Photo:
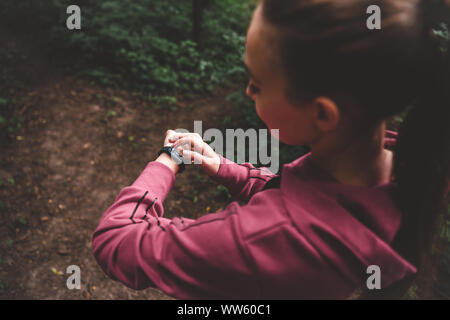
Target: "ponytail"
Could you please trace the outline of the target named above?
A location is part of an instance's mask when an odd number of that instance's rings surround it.
[[[438,217],[441,209],[445,206],[449,191],[450,153],[450,55],[448,32],[450,25],[450,0],[422,0],[424,42],[426,47],[428,66],[427,72],[423,74],[426,79],[419,79],[422,92],[413,104],[404,121],[400,130],[394,156],[394,177],[398,186],[396,197],[403,214],[402,223],[392,245],[402,256],[418,267],[418,274],[401,279],[389,287],[381,290],[371,291],[365,290],[359,299],[394,299],[403,298],[416,280],[422,275],[427,255],[431,250],[431,245],[436,232]],[[437,32],[431,31],[436,27],[437,20],[443,30]]]
[[[420,274],[423,270],[426,256],[430,251],[433,237],[436,233],[436,224],[439,213],[446,203],[449,187],[450,141],[450,57],[448,48],[448,30],[450,19],[445,19],[441,16],[444,12],[450,18],[450,1],[439,1],[441,6],[437,5],[434,0],[422,0],[424,16],[424,30],[430,56],[429,76],[424,83],[423,92],[414,104],[406,117],[399,133],[399,137],[395,151],[394,166],[394,174],[398,187],[397,197],[403,213],[402,224],[393,245],[406,258],[417,266]],[[441,23],[442,33],[430,34],[438,15],[440,22],[446,21],[447,25]],[[444,31],[447,35],[445,39],[438,38]],[[405,285],[402,291],[406,292],[409,286]],[[445,40],[438,44],[436,40]]]

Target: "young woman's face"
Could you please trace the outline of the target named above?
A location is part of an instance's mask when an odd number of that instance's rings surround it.
[[[255,102],[256,112],[269,129],[279,129],[279,140],[284,143],[291,145],[304,145],[312,143],[314,139],[314,129],[312,120],[314,109],[307,106],[294,105],[289,102],[285,95],[287,84],[280,64],[275,57],[274,43],[270,39],[276,38],[276,32],[271,26],[267,25],[262,16],[262,6],[260,5],[256,10],[249,28],[247,36],[245,63],[247,67],[249,75],[249,84],[246,91],[247,95]]]

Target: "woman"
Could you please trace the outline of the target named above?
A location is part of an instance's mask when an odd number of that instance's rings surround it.
[[[249,203],[243,206],[234,201],[223,211],[194,220],[182,218],[163,219],[163,201],[175,182],[178,166],[166,153],[149,163],[135,182],[121,191],[113,204],[104,214],[93,236],[93,253],[103,270],[111,277],[132,288],[141,289],[154,285],[175,298],[226,299],[342,299],[359,290],[365,291],[365,297],[400,297],[407,290],[422,264],[422,258],[428,247],[437,213],[448,191],[448,140],[449,106],[442,76],[438,46],[434,44],[431,29],[441,18],[442,13],[448,14],[448,1],[390,0],[377,1],[382,13],[382,30],[367,30],[366,4],[359,0],[263,0],[256,9],[248,31],[245,61],[251,78],[246,92],[255,102],[257,113],[270,129],[279,129],[279,139],[288,145],[311,145],[311,153],[284,166],[279,176],[245,163],[239,165],[215,153],[198,135],[167,132],[164,146],[173,145],[186,159],[197,160],[213,180],[226,186],[235,197]],[[385,131],[387,119],[413,105],[393,151],[385,148],[397,141],[395,133]],[[381,290],[369,291],[367,286],[369,266],[377,266],[381,273]],[[417,151],[419,145],[428,147],[426,152]],[[180,147],[187,143],[193,150]]]

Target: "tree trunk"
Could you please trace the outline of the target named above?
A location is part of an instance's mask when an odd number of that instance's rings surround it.
[[[201,45],[202,28],[203,16],[204,10],[211,4],[213,0],[192,0],[192,36],[194,43],[195,41],[200,48]]]

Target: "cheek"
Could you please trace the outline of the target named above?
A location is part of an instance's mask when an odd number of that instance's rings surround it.
[[[267,102],[259,100],[261,101],[255,101],[256,111],[256,112],[262,121],[267,125],[269,129],[278,129],[281,121],[279,112],[277,112],[277,104],[273,102]]]
[[[258,115],[266,124],[270,129],[284,129],[284,130],[288,129],[290,120],[290,116],[286,112],[285,106],[281,103],[274,101],[265,102],[265,103],[261,101],[262,103],[257,104],[256,110]]]
[[[279,129],[279,140],[284,143],[290,145],[301,145],[310,143],[311,137],[311,123],[308,122],[307,114],[299,110],[288,106],[282,103],[270,102],[272,103],[261,103],[257,105],[256,112],[263,122],[267,125],[268,129]]]

